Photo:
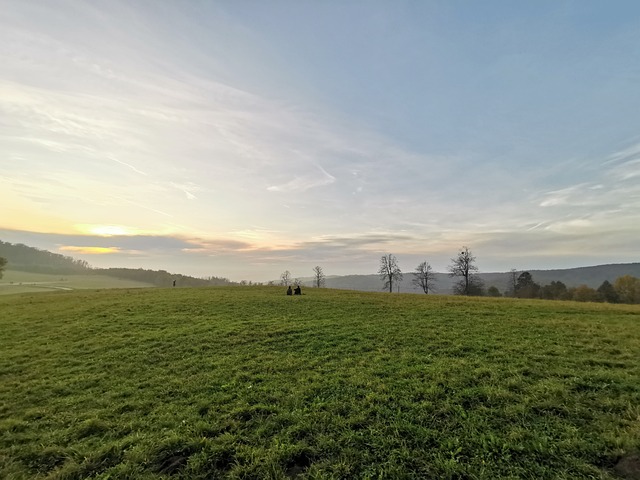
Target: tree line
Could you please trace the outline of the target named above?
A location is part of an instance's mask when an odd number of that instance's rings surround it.
[[[553,281],[546,285],[541,285],[534,281],[533,276],[527,271],[519,273],[513,268],[510,273],[510,283],[503,295],[495,285],[486,289],[479,275],[475,257],[465,245],[452,259],[447,268],[449,275],[457,279],[453,288],[454,294],[481,296],[528,298],[635,304],[640,303],[640,279],[630,275],[619,276],[613,284],[606,279],[597,289],[584,285],[569,288],[562,281]],[[220,277],[197,278],[179,274],[172,274],[164,270],[153,270],[120,268],[92,269],[87,262],[20,244],[14,244],[0,241],[0,279],[8,263],[7,257],[11,258],[12,269],[41,273],[71,274],[76,273],[88,273],[101,274],[149,283],[159,286],[178,286],[187,287],[229,285],[239,284]],[[381,257],[378,274],[383,282],[383,289],[392,292],[404,278],[395,255],[387,254]],[[411,272],[412,284],[427,294],[436,291],[436,277],[432,267],[427,261],[423,261]],[[321,266],[314,266],[313,271],[313,286],[319,288],[324,287],[327,279]],[[280,286],[300,286],[302,282],[297,278],[293,279],[288,269],[280,276]],[[242,281],[239,285],[251,285],[251,282]]]
[[[452,258],[448,270],[450,275],[459,279],[454,286],[454,293],[462,295],[484,295],[482,280],[476,275],[478,268],[475,264],[476,259],[467,247],[463,247],[460,253]],[[378,273],[383,283],[383,289],[393,293],[394,286],[399,286],[399,282],[403,280],[403,273],[398,264],[397,258],[392,254],[388,254],[381,257]],[[419,264],[412,273],[412,283],[426,294],[435,291],[435,273],[432,266],[425,260]],[[290,272],[287,270],[280,275],[280,286],[298,286],[302,283],[300,279],[292,277]],[[326,277],[321,266],[314,266],[313,286],[319,288],[325,286]]]
[[[477,274],[478,268],[475,264],[476,258],[466,246],[452,258],[447,270],[451,277],[458,278],[453,288],[454,293],[460,295],[484,295],[483,282]],[[403,273],[399,267],[397,259],[393,254],[382,255],[380,262],[380,268],[377,272],[384,283],[383,289],[393,293],[393,284],[398,285],[403,278]],[[432,266],[425,260],[419,264],[411,274],[413,285],[420,289],[426,294],[435,290],[436,279]]]
[[[453,260],[449,268],[450,275],[460,277],[454,289],[455,293],[466,295],[481,294],[482,281],[475,273],[478,269],[475,263],[475,258],[466,246]],[[381,257],[378,273],[384,283],[383,289],[392,292],[403,278],[403,273],[399,267],[397,259],[392,253]],[[421,289],[426,294],[435,290],[435,273],[429,262],[425,261],[420,263],[412,273],[413,277],[412,283]],[[319,288],[325,286],[326,277],[321,266],[314,266],[313,271],[313,287]],[[286,270],[280,276],[279,286],[299,286],[303,282],[298,278],[292,278],[290,271]]]
[[[162,270],[158,270],[122,268],[107,268],[105,269],[94,269],[92,273],[108,275],[112,277],[143,282],[152,284],[156,286],[165,287],[173,286],[182,287],[226,286],[227,285],[239,285],[235,282],[232,282],[226,278],[212,276],[204,278],[198,278],[180,274],[175,274]]]
[[[448,275],[456,279],[452,292],[456,295],[528,298],[535,298],[551,300],[566,300],[617,303],[640,303],[640,279],[629,275],[624,275],[617,278],[613,284],[606,280],[596,289],[583,285],[568,288],[562,281],[554,281],[542,286],[535,282],[529,272],[520,272],[512,268],[510,275],[510,283],[503,295],[494,285],[486,289],[484,283],[479,275],[475,257],[468,247],[464,246],[451,260],[447,268]],[[391,253],[381,256],[377,273],[384,284],[382,288],[392,293],[402,280],[404,275],[399,266],[397,258]],[[411,272],[412,284],[427,294],[436,291],[436,276],[431,265],[427,261],[423,261]],[[314,267],[313,287],[321,287],[325,285],[325,276],[321,266]],[[286,286],[293,285],[297,286],[302,283],[298,278],[293,279],[288,270],[281,274],[280,285]]]
[[[5,259],[5,265],[8,259],[10,259],[12,269],[28,272],[37,273],[67,274],[86,273],[91,270],[90,265],[85,261],[39,249],[22,244],[14,244],[7,242],[0,241],[0,257]]]
[[[287,287],[290,286],[298,287],[302,285],[301,279],[297,278],[293,278],[289,270],[285,270],[280,276],[279,285]],[[320,288],[324,287],[326,283],[326,277],[323,270],[322,266],[315,266],[313,269],[313,279],[312,283],[313,287]],[[268,285],[273,285],[275,282],[269,282]]]
[[[606,280],[596,289],[583,284],[576,287],[568,288],[562,281],[555,281],[543,286],[535,282],[532,275],[526,271],[517,275],[517,271],[512,270],[512,282],[506,296],[511,296],[519,298],[536,298],[552,300],[570,300],[588,302],[600,302],[636,304],[640,303],[640,279],[630,275],[624,275],[619,277],[612,283]]]

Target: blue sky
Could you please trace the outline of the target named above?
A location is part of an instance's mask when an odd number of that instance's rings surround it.
[[[381,254],[394,253],[406,273],[426,259],[440,272],[463,244],[476,255],[481,272],[566,267],[639,261],[640,201],[640,2],[624,1],[395,1],[129,2],[0,0],[0,240],[23,243],[87,260],[91,265],[160,268],[185,274],[265,281],[288,269],[294,277],[310,276],[316,264],[328,274],[376,273]]]

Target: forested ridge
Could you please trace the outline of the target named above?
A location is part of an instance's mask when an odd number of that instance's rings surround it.
[[[7,242],[0,241],[0,256],[8,260],[7,269],[38,273],[66,274],[83,273],[87,273],[92,270],[87,261],[75,259],[72,257],[54,253],[46,250],[42,250],[19,243],[15,244]]]
[[[16,244],[0,241],[0,257],[7,259],[6,269],[28,272],[66,275],[75,274],[96,274],[149,283],[158,286],[172,286],[174,281],[176,286],[218,286],[235,284],[228,279],[212,276],[205,278],[198,278],[180,274],[175,274],[162,270],[122,268],[92,268],[86,261],[21,244]]]
[[[107,268],[105,269],[94,269],[93,271],[102,274],[118,278],[151,283],[158,286],[172,286],[174,281],[176,286],[184,287],[215,286],[234,285],[235,283],[227,279],[213,276],[205,278],[199,278],[178,274],[174,274],[163,270],[159,270],[120,268]]]

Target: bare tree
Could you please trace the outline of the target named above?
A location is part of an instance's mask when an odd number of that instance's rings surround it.
[[[280,279],[280,285],[285,286],[289,286],[291,283],[291,273],[287,270],[281,274]]]
[[[478,268],[475,264],[475,258],[466,246],[452,259],[448,269],[450,277],[461,277],[454,287],[454,293],[462,295],[477,295],[482,293],[482,281],[473,273],[478,271]]]
[[[403,276],[401,271],[398,266],[396,257],[391,254],[383,255],[380,260],[380,266],[378,273],[381,279],[385,281],[383,289],[387,289],[388,287],[390,294],[393,290],[393,286],[394,282],[402,281]]]
[[[434,290],[435,274],[432,268],[429,263],[425,261],[418,265],[415,270],[412,274],[414,277],[412,283],[423,290],[425,294],[429,294],[429,290]]]
[[[313,267],[314,277],[314,286],[318,288],[324,287],[325,285],[325,275],[324,275],[322,267],[318,266]]]

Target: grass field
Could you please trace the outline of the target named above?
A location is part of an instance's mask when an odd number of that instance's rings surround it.
[[[0,295],[18,293],[32,293],[55,290],[97,289],[108,288],[136,288],[153,287],[152,284],[117,278],[104,275],[87,275],[73,274],[69,275],[36,273],[8,270],[3,272],[3,276],[0,280]]]
[[[287,297],[280,287],[225,287],[198,289],[147,289],[57,292],[2,296],[0,305],[0,478],[98,479],[214,479],[354,479],[469,479],[524,478],[532,479],[635,478],[633,458],[640,449],[640,308],[636,306],[391,294],[307,289],[304,296]]]

